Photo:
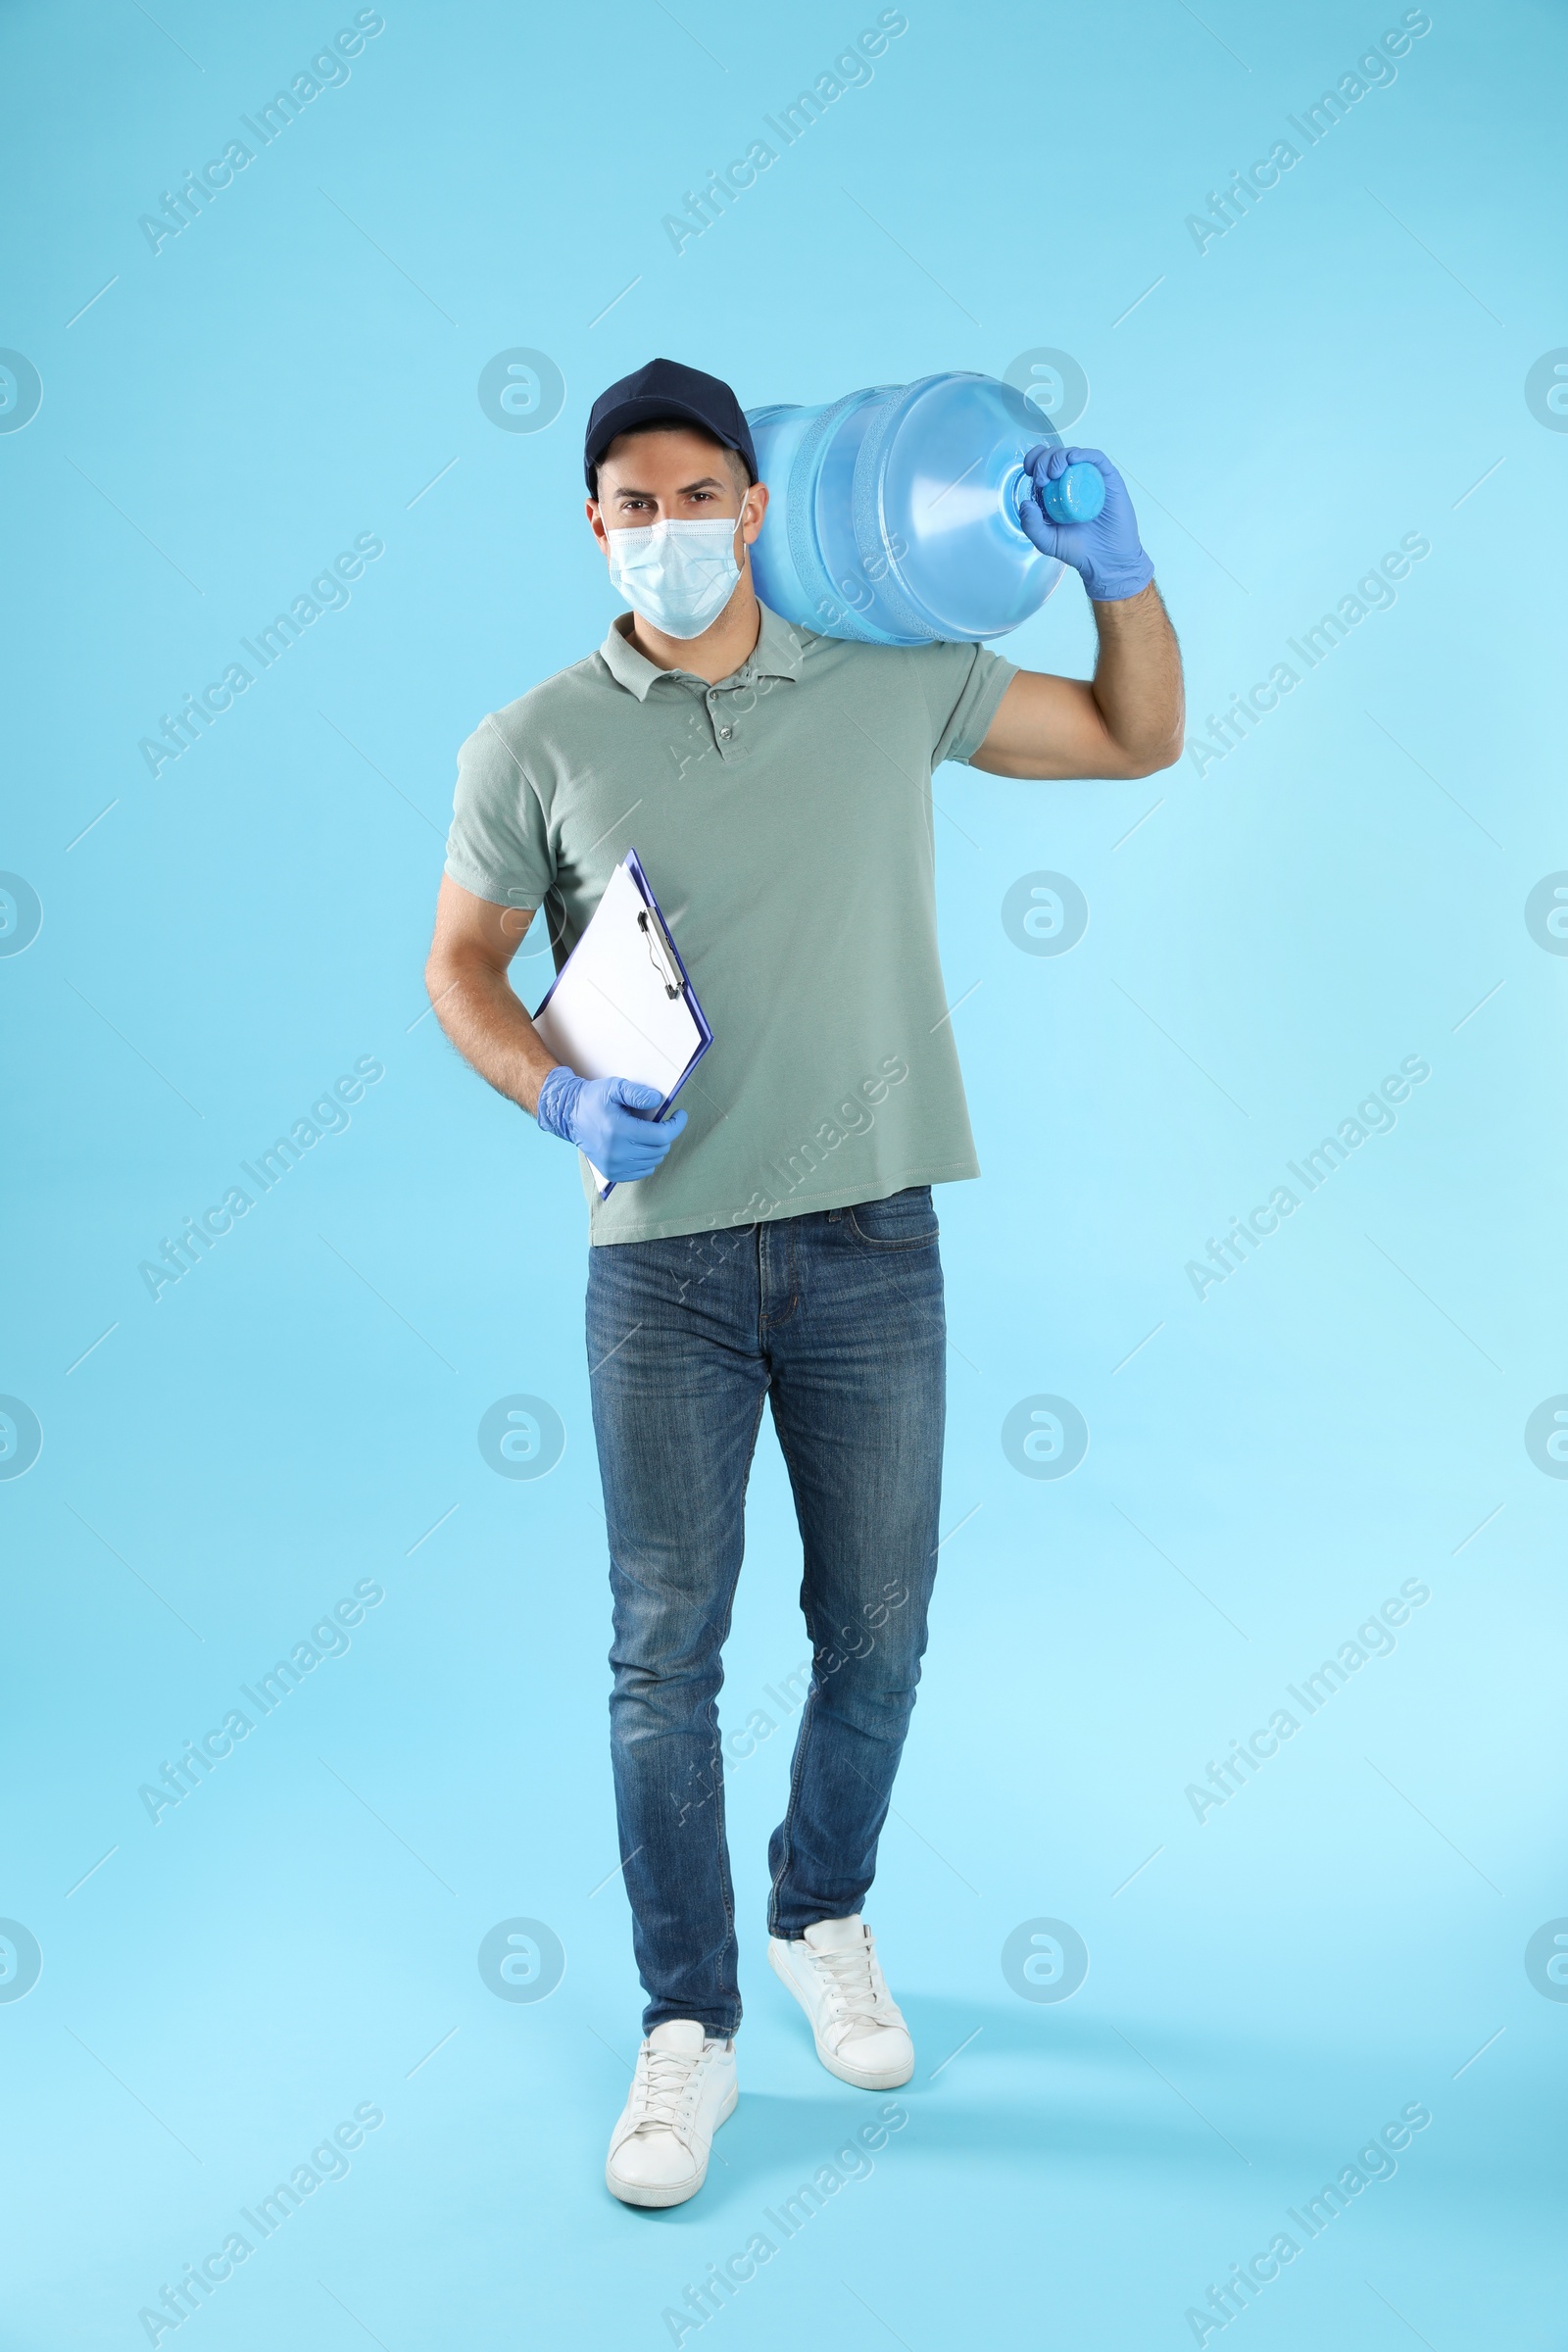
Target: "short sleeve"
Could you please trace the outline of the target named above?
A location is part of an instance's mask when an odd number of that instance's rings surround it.
[[[445,871],[459,886],[492,903],[530,907],[539,906],[556,880],[556,865],[543,806],[527,770],[507,740],[500,719],[488,715],[460,749],[453,819],[448,838]]]
[[[1006,687],[1017,673],[1016,666],[987,648],[971,644],[943,642],[919,649],[915,657],[930,717],[933,769],[946,760],[967,761],[985,738]]]

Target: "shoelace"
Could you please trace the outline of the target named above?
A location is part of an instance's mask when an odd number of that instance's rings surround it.
[[[701,2058],[687,2058],[676,2052],[649,2048],[644,2052],[643,2110],[636,2129],[679,2129],[684,2119],[683,2112],[695,2088]]]
[[[867,1944],[846,1951],[812,1951],[812,1959],[816,1967],[827,1974],[841,2015],[871,2023],[881,2023],[883,1998],[876,1985],[871,1945]]]

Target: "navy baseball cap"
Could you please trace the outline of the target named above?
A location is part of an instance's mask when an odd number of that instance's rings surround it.
[[[719,378],[661,357],[609,387],[593,405],[584,444],[585,478],[591,495],[597,496],[596,468],[616,435],[639,427],[661,422],[693,425],[743,457],[753,483],[760,477],[750,427],[731,388]]]

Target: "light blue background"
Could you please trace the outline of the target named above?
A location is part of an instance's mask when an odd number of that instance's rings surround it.
[[[869,1912],[919,2044],[906,2127],[700,2334],[749,2348],[1001,2342],[1110,2352],[1194,2342],[1186,2313],[1411,2100],[1432,2125],[1260,2297],[1245,2328],[1259,2347],[1560,2347],[1560,2055],[1568,2013],[1526,1979],[1526,1939],[1568,1907],[1560,1838],[1563,1485],[1527,1456],[1526,1416],[1568,1385],[1560,1209],[1563,962],[1526,932],[1525,895],[1567,861],[1559,722],[1565,438],[1526,408],[1526,370],[1568,338],[1561,295],[1563,16],[1542,5],[1434,5],[1432,31],[1239,225],[1200,256],[1184,220],[1400,18],[1398,7],[1139,0],[1108,12],[910,0],[907,32],[717,223],[676,257],[660,221],[875,18],[875,11],[395,6],[353,69],[155,258],[136,222],[354,13],[32,2],[5,15],[12,257],[0,333],[43,377],[40,413],[0,444],[8,649],[1,862],[40,894],[42,932],[1,966],[12,1235],[0,1384],[40,1417],[42,1457],[0,1493],[6,1558],[8,1768],[1,1907],[42,1944],[42,1979],[0,2014],[8,2148],[6,2351],[144,2343],[137,2316],[362,2101],[386,2123],[190,2322],[210,2348],[668,2343],[662,2310],[744,2242],[874,2105],[827,2079],[761,1957],[765,1834],[781,1808],[791,1729],[763,1694],[801,1660],[797,1542],[773,1441],[760,1452],[724,1715],[780,1719],[729,1787],[748,1998],[739,2105],[699,2200],[657,2218],[613,2206],[599,2180],[639,2011],[605,1758],[606,1572],[580,1324],[585,1225],[574,1165],[464,1069],[422,1010],[420,978],[457,745],[479,716],[597,643],[612,606],[581,514],[580,428],[597,390],[657,352],[721,371],[749,404],[1068,350],[1093,388],[1072,431],[1124,466],[1186,655],[1195,735],[1409,531],[1432,555],[1223,762],[1124,785],[937,776],[944,955],[985,1179],[941,1195],[954,1349],[944,1549],[929,1667]],[[386,1075],[202,1266],[153,1303],[136,1267],[363,1054]],[[1182,1269],[1408,1054],[1433,1075],[1245,1268],[1200,1302]],[[386,555],[157,782],[136,744],[363,531]],[[204,1786],[153,1826],[136,1792],[363,1578],[386,1599]],[[1183,1791],[1411,1577],[1432,1598],[1244,1791],[1200,1824]],[[519,1391],[552,1402],[567,1443],[544,1480],[498,1478],[477,1449],[480,1415]],[[1002,1452],[1004,1416],[1033,1393],[1069,1397],[1092,1434],[1069,1479],[1022,1478]],[[566,406],[536,435],[498,431],[475,397],[484,364],[516,345],[557,361]],[[567,1956],[550,1999],[503,2002],[479,1979],[480,1938],[515,1915],[548,1922]],[[1068,2003],[1020,1999],[1000,1966],[1008,1934],[1042,1915],[1076,1928],[1092,1967]],[[1034,869],[1069,874],[1091,912],[1069,955],[1022,955],[1002,928],[1004,895]],[[1030,664],[1088,670],[1090,616],[1073,580],[1004,650]]]

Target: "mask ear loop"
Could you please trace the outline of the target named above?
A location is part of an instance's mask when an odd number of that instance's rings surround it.
[[[762,486],[759,480],[748,483],[748,490],[743,496],[737,521],[737,531],[743,534],[746,520],[746,502],[752,490]],[[750,546],[742,535],[740,552],[736,559],[738,566],[744,571],[749,568]],[[759,523],[759,536],[762,526],[761,519]]]

